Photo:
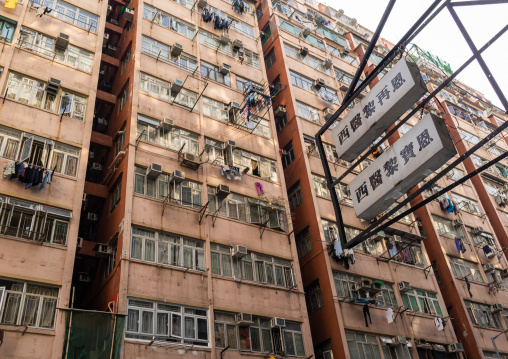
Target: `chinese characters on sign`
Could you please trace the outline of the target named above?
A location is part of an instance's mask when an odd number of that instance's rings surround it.
[[[359,218],[370,220],[390,207],[396,200],[430,174],[439,168],[457,153],[443,120],[436,116],[428,114],[411,129],[391,147],[372,163],[351,182],[349,186],[351,192],[357,194],[352,198],[356,214]]]
[[[332,131],[337,150],[338,158],[351,162],[356,158],[366,149],[391,125],[427,91],[426,86],[416,64],[401,59],[355,107],[349,111],[345,118],[336,125]]]

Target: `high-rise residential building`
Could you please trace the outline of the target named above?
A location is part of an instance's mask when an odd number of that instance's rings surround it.
[[[345,12],[309,0],[267,1],[217,0],[139,1],[8,1],[0,9],[0,102],[0,263],[0,358],[68,358],[72,357],[157,358],[172,356],[212,358],[268,357],[333,358],[495,358],[492,337],[503,356],[508,357],[508,342],[502,332],[508,329],[508,264],[504,252],[508,246],[508,162],[504,160],[362,243],[344,258],[337,245],[338,229],[314,135],[338,108],[373,34]],[[456,81],[440,93],[424,110],[443,117],[460,156],[508,118],[475,89]],[[349,240],[370,224],[356,217],[348,184],[381,153],[419,121],[420,115],[413,117],[336,187]],[[454,169],[414,203],[448,185],[508,150],[508,142],[500,135]],[[429,91],[437,88],[451,68],[413,45],[405,58],[418,64]],[[324,134],[326,156],[334,177],[340,176],[351,164],[337,158],[331,130]],[[381,38],[362,75],[362,80],[394,45]],[[359,98],[375,88],[376,78]]]
[[[2,7],[2,105],[0,135],[0,163],[6,175],[1,182],[0,329],[4,330],[1,358],[109,357],[239,357],[244,354],[306,356],[314,355],[310,331],[271,104],[280,87],[267,81],[254,3],[239,1],[71,1],[43,2],[23,0],[13,10]],[[44,188],[31,176],[32,188],[26,183],[34,167],[54,171]],[[18,162],[28,165],[22,182],[10,169],[22,171]]]
[[[373,33],[344,12],[312,1],[295,1],[262,1],[258,11],[259,25],[264,34],[263,48],[269,81],[287,84],[274,103],[279,142],[283,152],[283,166],[291,209],[316,358],[427,358],[492,357],[494,349],[491,339],[506,329],[504,304],[507,298],[504,281],[507,262],[503,252],[506,246],[505,178],[504,165],[500,164],[449,192],[443,197],[408,216],[354,248],[352,256],[337,256],[338,229],[329,190],[314,139],[316,133],[338,108],[366,51]],[[457,82],[424,109],[424,113],[432,112],[445,119],[459,154],[470,148],[469,142],[476,143],[507,118],[478,92]],[[335,187],[339,200],[347,238],[351,239],[370,223],[355,216],[349,183],[392,143],[421,119],[420,113],[411,119],[380,148],[370,148],[372,155]],[[503,153],[507,150],[504,138],[500,138],[455,168],[433,188],[444,188],[473,170],[485,161]],[[449,73],[449,67],[416,48],[406,56],[408,60],[417,62],[429,90],[435,89]],[[331,129],[323,135],[325,153],[334,178],[338,178],[351,164],[337,158]],[[388,40],[380,39],[366,66],[362,79],[371,72],[393,46]],[[501,353],[508,353],[508,343],[502,335],[496,343]],[[366,88],[372,89],[388,68]],[[368,92],[363,92],[349,110]],[[472,138],[464,141],[466,134]]]

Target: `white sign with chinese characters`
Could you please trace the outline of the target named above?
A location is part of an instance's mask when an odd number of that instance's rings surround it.
[[[416,64],[402,58],[374,87],[335,127],[332,131],[338,157],[344,160],[351,162],[355,159],[366,149],[406,111],[420,98],[426,93],[427,89]]]
[[[433,115],[428,114],[363,171],[348,185],[350,189],[356,214],[359,218],[369,220],[377,216],[389,208],[402,195],[444,164],[457,153],[443,119]]]

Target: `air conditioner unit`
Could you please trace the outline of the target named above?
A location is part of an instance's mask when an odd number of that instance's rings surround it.
[[[412,289],[409,282],[405,281],[403,281],[398,283],[398,288],[401,293],[404,293]]]
[[[161,126],[164,131],[169,131],[173,125],[174,123],[174,121],[172,119],[168,118],[163,118],[162,123],[161,121]]]
[[[343,49],[341,53],[344,55],[349,55],[350,54],[350,50],[345,48],[346,49]]]
[[[484,272],[488,273],[493,271],[495,270],[495,266],[493,264],[487,263],[482,265]]]
[[[106,244],[97,244],[94,248],[96,258],[97,257],[106,258],[112,254],[112,247]]]
[[[333,60],[331,59],[327,59],[324,61],[323,62],[322,66],[326,69],[327,69],[331,68],[333,64]]]
[[[495,141],[491,141],[493,140],[489,141],[484,145],[486,149],[489,149],[495,146]]]
[[[238,103],[234,102],[230,102],[227,107],[228,112],[231,116],[235,114],[236,113],[238,113],[240,109],[240,105]]]
[[[359,282],[357,283],[358,289],[359,290],[365,290],[365,291],[370,289],[372,285],[372,280],[371,280],[367,278],[361,278]]]
[[[229,44],[231,40],[230,39],[229,35],[225,34],[222,34],[219,41],[220,41],[221,44],[225,45]]]
[[[218,198],[224,198],[226,197],[230,194],[230,190],[229,186],[220,184],[222,185],[217,186],[216,195]]]
[[[94,159],[95,155],[95,152],[94,151],[90,151],[89,154],[89,159]]]
[[[66,49],[69,43],[69,35],[62,33],[60,33],[56,40],[55,45],[56,48],[61,49]]]
[[[87,219],[93,221],[98,221],[98,215],[94,213],[87,213]]]
[[[373,282],[371,285],[371,288],[369,290],[370,294],[373,295],[374,295],[382,291],[382,288],[381,283],[377,282]]]
[[[181,44],[177,43],[176,43],[172,46],[171,50],[171,54],[174,56],[180,56],[183,50],[183,46]]]
[[[127,21],[132,22],[134,18],[134,10],[126,7],[124,12],[123,15],[123,16]]]
[[[53,78],[50,78],[47,85],[46,90],[48,93],[56,95],[57,94],[59,89],[60,89],[61,83],[61,81],[57,79]]]
[[[177,170],[174,170],[170,177],[170,182],[180,183],[181,182],[186,179],[185,174],[185,172]]]
[[[108,33],[104,33],[104,40],[109,40],[110,34]]]
[[[301,49],[300,47],[299,53],[302,57],[306,57],[308,55],[309,51],[307,47],[302,47]]]
[[[275,117],[278,118],[282,118],[286,116],[286,110],[284,106],[280,105],[275,109]]]
[[[78,237],[77,240],[77,242],[76,247],[79,248],[77,249],[82,248],[83,244],[83,239],[82,237]]]
[[[183,82],[181,80],[175,79],[172,84],[171,87],[172,96],[173,95],[175,95],[179,93],[183,86]]]
[[[355,26],[357,24],[357,20],[355,18],[351,18],[349,22],[349,23],[351,26]],[[366,32],[365,35],[368,35]]]
[[[240,245],[236,245],[236,246],[232,248],[231,253],[233,258],[242,258],[246,256],[247,254],[247,247]]]
[[[79,281],[82,282],[87,282],[87,283],[91,281],[91,279],[89,273],[85,272],[79,272]]]
[[[112,7],[113,6],[109,5],[108,4],[107,11],[112,11]]]
[[[508,269],[502,269],[500,272],[501,277],[503,278],[507,278],[508,276]]]
[[[197,155],[189,153],[184,153],[183,152],[181,165],[185,167],[190,168],[195,170],[199,167],[201,163],[200,161],[200,157]]]
[[[286,325],[285,320],[284,318],[276,317],[274,318],[272,318],[270,322],[270,327],[273,328],[284,328]]]
[[[311,29],[307,27],[303,30],[302,34],[304,38],[305,38],[310,35],[311,31]]]
[[[463,225],[463,223],[462,219],[456,219],[452,221],[452,226],[456,228],[457,227],[459,227]]]
[[[319,91],[325,84],[325,80],[321,78],[318,78],[318,79],[314,81],[313,86],[316,91]]]
[[[160,165],[153,163],[147,168],[146,175],[147,177],[151,179],[155,179],[159,177],[162,173],[162,169],[161,165]]]
[[[490,307],[491,313],[497,313],[503,311],[503,306],[500,304],[494,304]]]
[[[233,51],[235,51],[235,52],[241,49],[243,49],[243,42],[241,40],[237,39],[236,38],[233,42]]]
[[[232,149],[236,147],[236,142],[232,140],[227,140],[224,145],[225,149],[231,148]]]
[[[472,232],[475,235],[480,235],[484,232],[483,227],[479,226],[477,227],[475,227]]]
[[[224,75],[228,75],[230,72],[231,67],[229,65],[225,64],[224,64],[220,67],[219,72]]]
[[[115,19],[108,19],[110,20],[106,20],[108,21],[112,24],[117,25],[115,26],[119,26],[119,22]]]
[[[402,237],[398,235],[394,235],[392,236],[391,237],[394,242],[402,242]]]
[[[461,343],[455,343],[447,346],[448,352],[454,353],[457,352],[464,352],[463,347]]]
[[[102,171],[102,165],[99,163],[94,162],[93,164],[92,162],[92,169],[98,171]]]
[[[197,5],[199,6],[197,7],[203,8],[207,6],[207,0],[198,0]]]
[[[323,112],[324,112],[324,114],[325,120],[329,120],[333,115],[335,111],[333,109],[329,108],[325,108]]]
[[[252,314],[246,313],[238,313],[236,317],[237,325],[249,325],[254,323],[253,321]]]
[[[392,338],[392,344],[395,345],[407,345],[407,341],[406,337],[402,336],[397,336]]]
[[[503,283],[502,279],[499,274],[495,273],[493,273],[493,283],[497,288],[501,287]]]
[[[322,359],[331,359],[335,358],[333,357],[333,353],[330,349],[329,351],[323,351],[322,357],[324,358]]]

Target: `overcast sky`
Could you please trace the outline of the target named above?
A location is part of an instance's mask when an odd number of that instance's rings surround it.
[[[453,70],[461,66],[472,54],[449,12],[445,9],[412,41],[422,48],[450,63]],[[508,4],[455,7],[456,11],[473,40],[477,48],[481,47],[504,26],[508,23]],[[430,5],[434,1],[428,0],[398,0],[395,5],[381,35],[389,41],[396,44],[399,40]],[[328,0],[323,2],[337,10],[343,9],[346,15],[357,19],[359,23],[374,32],[389,0]],[[506,97],[508,97],[508,31],[484,52],[483,57]],[[477,62],[475,61],[458,76],[459,80],[481,92],[498,107],[503,108],[494,91]]]

